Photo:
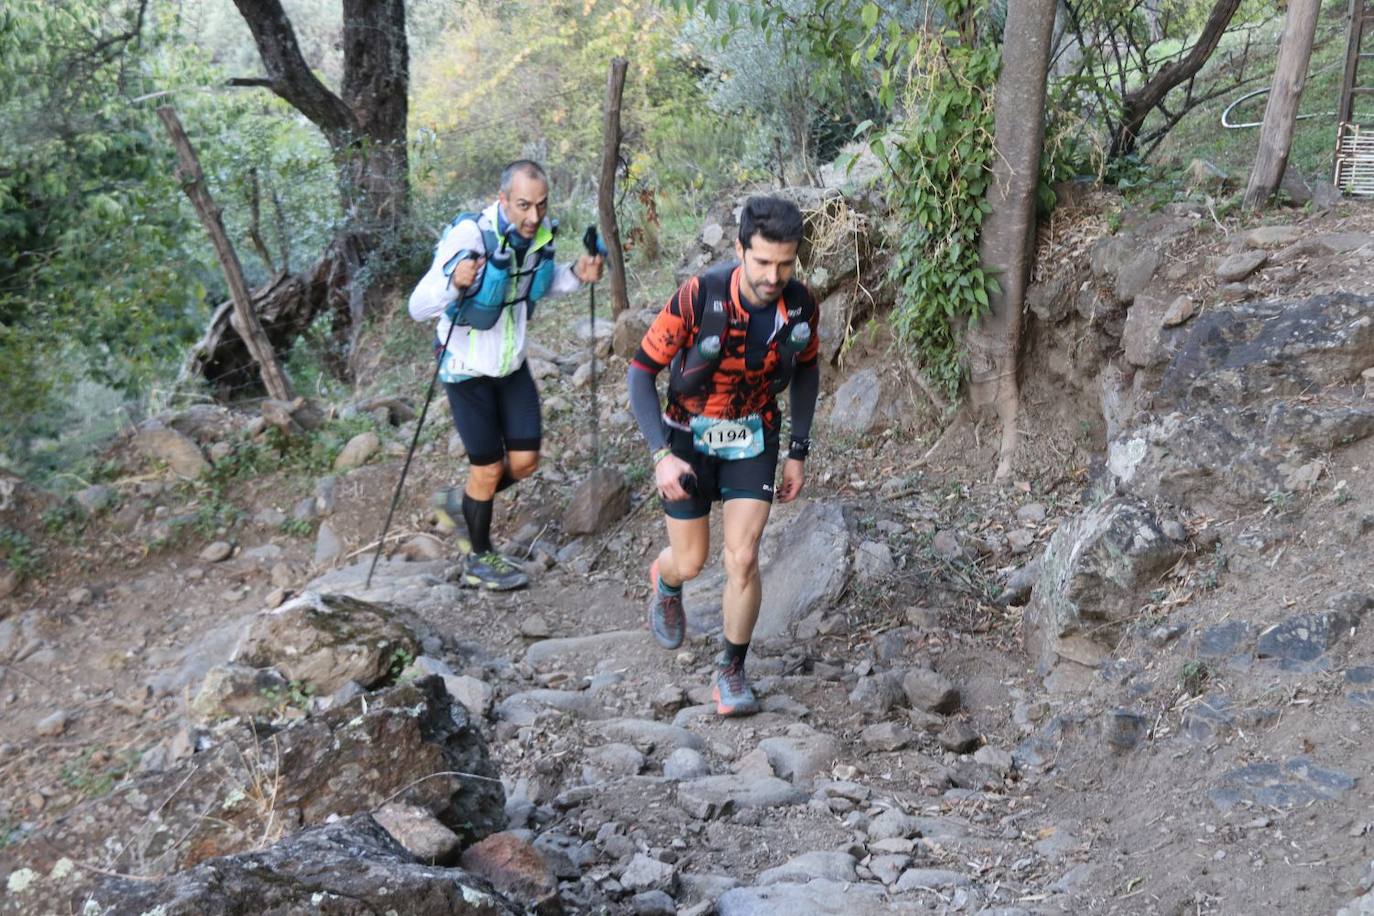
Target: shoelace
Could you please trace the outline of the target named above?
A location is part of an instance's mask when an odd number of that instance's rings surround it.
[[[725,681],[728,688],[731,693],[741,693],[745,690],[747,685],[744,675],[742,666],[738,664],[732,664],[726,668],[721,670],[720,674],[721,678]]]
[[[683,617],[683,605],[680,593],[679,595],[664,596],[663,600],[664,618],[666,622],[669,626],[676,627],[681,621]]]
[[[513,566],[504,556],[496,552],[492,551],[482,555],[479,560],[491,567],[498,573],[503,574],[513,571]]]

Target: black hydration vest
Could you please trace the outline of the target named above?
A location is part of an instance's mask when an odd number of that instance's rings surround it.
[[[692,321],[696,334],[690,338],[691,344],[678,351],[670,364],[669,391],[677,395],[697,394],[717,369],[727,350],[732,333],[739,334],[748,331],[731,329],[729,320],[731,301],[731,280],[738,261],[708,269],[699,277],[698,300],[693,309]],[[785,284],[782,295],[787,314],[786,322],[772,337],[768,347],[779,349],[779,361],[769,382],[769,393],[776,396],[790,385],[799,350],[784,346],[798,326],[811,324],[815,316],[815,304],[806,287],[794,278]],[[700,343],[714,336],[720,340],[720,349],[712,356],[702,354]]]

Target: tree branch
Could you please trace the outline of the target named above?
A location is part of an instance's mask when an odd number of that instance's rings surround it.
[[[279,0],[233,0],[251,31],[268,76],[267,84],[275,93],[301,112],[322,131],[335,147],[345,144],[357,128],[357,120],[346,104],[318,80],[305,61],[290,21]]]
[[[1194,76],[1212,55],[1242,0],[1216,0],[1201,34],[1186,56],[1165,66],[1138,89],[1123,94],[1123,121],[1113,138],[1110,156],[1115,157],[1130,153],[1135,149],[1139,132],[1147,116],[1173,88]]]

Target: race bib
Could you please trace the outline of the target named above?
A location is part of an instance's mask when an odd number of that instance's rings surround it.
[[[764,451],[764,435],[761,415],[755,414],[737,419],[724,419],[696,416],[691,419],[690,425],[695,451],[725,460],[734,460],[755,457]]]

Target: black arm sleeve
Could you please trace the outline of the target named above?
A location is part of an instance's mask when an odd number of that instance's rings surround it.
[[[668,445],[661,416],[661,406],[655,384],[656,374],[632,363],[628,371],[627,382],[631,409],[641,432],[651,452],[656,452]]]
[[[813,362],[809,365],[799,366],[795,371],[790,387],[790,403],[791,437],[796,440],[809,440],[820,383],[820,372],[818,362]]]

